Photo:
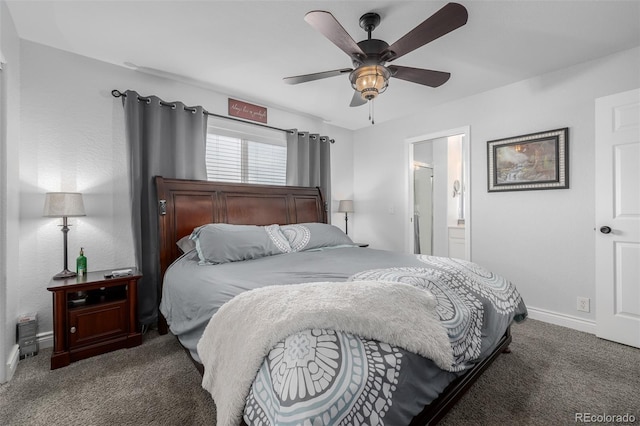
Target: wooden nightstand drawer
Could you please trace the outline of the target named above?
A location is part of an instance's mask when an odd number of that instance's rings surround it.
[[[70,349],[80,346],[94,343],[128,334],[128,319],[127,310],[128,304],[125,299],[124,301],[106,303],[82,308],[77,308],[69,310],[68,331]]]

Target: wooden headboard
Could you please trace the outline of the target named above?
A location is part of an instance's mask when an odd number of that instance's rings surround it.
[[[250,224],[254,225],[289,224],[312,222],[328,222],[323,197],[320,188],[227,183],[176,179],[168,179],[161,177],[155,177],[156,190],[160,208],[159,227],[160,271],[162,277],[170,264],[181,255],[176,243],[179,239],[190,234],[194,228],[209,223]]]

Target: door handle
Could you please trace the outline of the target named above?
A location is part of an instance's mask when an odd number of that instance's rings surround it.
[[[603,226],[600,228],[600,232],[604,234],[608,234],[612,232],[612,229],[608,226]]]

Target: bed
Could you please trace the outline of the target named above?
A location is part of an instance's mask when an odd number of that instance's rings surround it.
[[[163,281],[160,291],[159,331],[166,334],[168,325],[187,351],[203,376],[203,386],[212,393],[218,409],[218,424],[398,424],[424,425],[437,423],[500,353],[509,351],[511,322],[524,320],[528,312],[513,284],[473,263],[453,259],[397,253],[360,247],[328,224],[322,192],[316,188],[217,183],[155,177],[159,205],[160,265]],[[238,230],[269,236],[270,253],[236,258],[237,253],[206,248]],[[415,315],[424,309],[432,312]],[[401,305],[408,309],[389,308]]]

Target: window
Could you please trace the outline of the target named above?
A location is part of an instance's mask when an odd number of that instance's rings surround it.
[[[206,159],[207,179],[211,181],[236,182],[259,184],[286,185],[286,142],[284,134],[280,134],[275,137],[270,134],[268,138],[263,134],[256,134],[254,130],[250,134],[213,125],[208,128],[206,147]]]

